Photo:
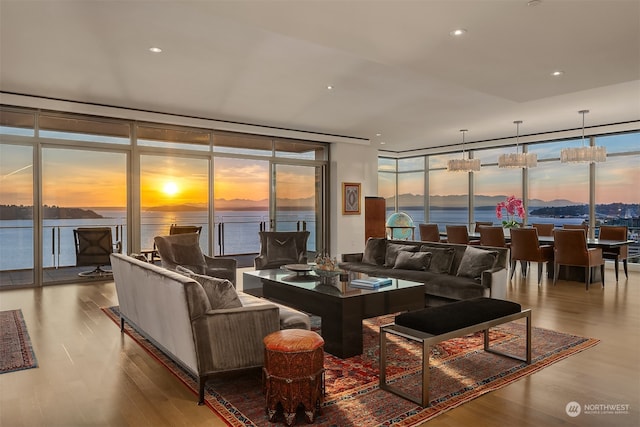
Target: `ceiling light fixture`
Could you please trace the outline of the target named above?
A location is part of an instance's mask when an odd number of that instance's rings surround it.
[[[469,130],[465,129],[459,130],[462,134],[462,159],[452,159],[448,161],[448,171],[453,172],[461,172],[480,171],[480,159],[465,158],[465,152],[464,148],[465,144],[465,133]]]
[[[162,51],[162,49],[157,47],[153,47],[149,48],[149,51],[153,53],[161,53]]]
[[[552,76],[557,76],[555,77],[563,75],[565,73],[561,70],[556,70],[551,73]]]
[[[458,37],[463,35],[467,33],[467,30],[462,28],[461,28],[451,31],[450,34],[451,36]]]
[[[521,119],[513,122],[517,126],[516,141],[516,153],[506,154],[500,155],[498,161],[498,167],[503,168],[522,168],[537,167],[537,154],[533,153],[518,152],[519,140],[519,126],[522,122]]]
[[[333,90],[333,86],[331,85],[327,85],[327,90]]]
[[[603,146],[599,147],[595,145],[591,145],[587,146],[585,143],[585,114],[589,113],[589,110],[580,110],[578,113],[582,115],[582,147],[572,147],[561,150],[560,159],[562,163],[587,163],[606,162],[606,147]]]

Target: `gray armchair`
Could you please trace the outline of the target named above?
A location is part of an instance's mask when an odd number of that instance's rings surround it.
[[[173,271],[179,265],[189,269],[196,273],[218,278],[226,279],[232,282],[235,287],[236,281],[236,277],[237,261],[232,258],[216,257],[210,257],[203,254],[199,244],[199,234],[195,233],[189,233],[185,234],[177,234],[166,236],[155,236],[154,241],[161,259],[162,266]]]
[[[286,264],[303,264],[307,263],[307,243],[310,233],[307,231],[273,232],[261,231],[259,233],[261,247],[259,256],[255,258],[254,263],[256,270],[278,268]]]

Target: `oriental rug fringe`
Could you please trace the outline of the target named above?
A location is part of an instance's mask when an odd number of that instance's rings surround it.
[[[33,368],[37,367],[37,362],[21,309],[14,310],[0,311],[0,374]]]

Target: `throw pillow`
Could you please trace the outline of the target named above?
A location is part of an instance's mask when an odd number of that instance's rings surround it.
[[[458,269],[457,276],[473,278],[474,279],[480,279],[483,271],[490,269],[494,266],[498,252],[494,251],[490,251],[473,247],[468,245],[464,253]]]
[[[362,262],[368,264],[381,266],[385,263],[386,243],[386,238],[369,238],[366,243],[363,255]]]
[[[400,251],[416,252],[419,248],[414,245],[405,245],[394,243],[389,243],[386,245],[385,260],[384,266],[392,269],[395,264],[397,256]]]
[[[416,252],[400,251],[397,256],[395,264],[393,268],[397,269],[418,270],[426,270],[429,266],[432,254],[428,252]]]
[[[426,245],[422,245],[420,249],[421,252],[428,252],[432,254],[429,266],[428,267],[428,271],[440,274],[450,274],[451,267],[454,261],[455,249],[446,247],[442,248],[434,247]]]
[[[233,285],[229,280],[216,278],[204,275],[194,273],[188,269],[178,266],[176,271],[195,280],[202,285],[209,300],[212,309],[225,309],[242,307],[242,304]]]

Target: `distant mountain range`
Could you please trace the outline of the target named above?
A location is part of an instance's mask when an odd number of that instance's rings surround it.
[[[54,206],[45,206],[43,208],[43,215],[44,219],[86,219],[102,218],[104,217],[91,210],[79,208],[69,208]],[[4,205],[0,205],[0,220],[33,219],[33,210],[31,206]]]
[[[236,211],[249,210],[269,210],[269,203],[268,199],[257,200],[239,199],[215,199],[215,206],[216,210],[232,210]],[[281,209],[301,209],[305,210],[314,209],[315,205],[315,198],[313,197],[298,199],[286,199],[288,198],[277,199],[277,206]],[[166,205],[146,208],[145,211],[168,211],[172,212],[181,211],[206,211],[209,207],[204,204],[185,204],[181,205]]]
[[[441,196],[437,195],[435,196],[430,196],[430,206],[437,208],[466,208],[468,205],[468,195],[453,195]],[[580,205],[587,204],[572,201],[565,199],[556,199],[549,201],[545,201],[538,199],[533,199],[529,201],[529,208],[540,207],[557,207],[573,205]],[[474,203],[476,208],[487,207],[495,208],[498,203],[506,199],[507,195],[493,196],[476,195]],[[402,194],[398,196],[399,205],[405,207],[419,207],[424,205],[424,196],[411,194]],[[394,202],[394,198],[389,198],[385,200],[387,204],[393,206]]]

